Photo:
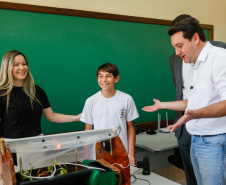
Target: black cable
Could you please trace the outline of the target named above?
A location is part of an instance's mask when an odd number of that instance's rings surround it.
[[[136,180],[134,182],[138,179],[139,180],[147,181],[149,184],[150,185],[151,185],[150,181],[149,181],[145,179],[136,178],[135,176],[134,176]]]
[[[139,169],[133,174],[130,176],[134,177],[135,180],[131,183],[134,183],[137,179],[135,176],[135,174],[136,173],[140,170],[142,169]]]
[[[138,170],[133,174],[130,176],[134,177],[135,180],[131,183],[133,183],[137,180],[141,180],[146,181],[150,184],[148,185],[152,185],[151,184],[149,180],[137,178],[135,175],[139,170],[142,170],[140,169]],[[134,166],[133,164],[132,166]]]
[[[142,169],[138,169],[135,173],[130,176],[134,176],[137,172],[141,170]]]
[[[131,164],[130,163],[131,166],[136,167],[138,166]]]

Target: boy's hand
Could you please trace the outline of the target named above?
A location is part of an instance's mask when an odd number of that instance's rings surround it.
[[[152,100],[156,103],[154,105],[150,106],[146,106],[143,108],[141,109],[147,112],[154,112],[160,109],[161,109],[160,103],[161,103],[159,100],[155,99]]]
[[[128,157],[130,165],[131,164],[136,165],[136,160],[134,155],[129,154]]]

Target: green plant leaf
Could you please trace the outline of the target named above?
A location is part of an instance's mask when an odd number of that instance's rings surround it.
[[[67,174],[67,170],[65,169],[61,169],[60,174]]]
[[[23,177],[23,180],[28,179],[28,177],[21,176]]]
[[[28,170],[24,171],[21,173],[24,175],[30,175]]]

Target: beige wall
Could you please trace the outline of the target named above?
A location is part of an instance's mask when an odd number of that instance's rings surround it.
[[[193,16],[199,20],[203,24],[210,24],[214,25],[214,40],[226,42],[226,10],[225,12],[226,4],[226,0],[162,0],[0,0],[7,2],[14,2],[28,4],[32,4],[46,6],[65,8],[93,11],[100,12],[117,14],[144,17],[155,18],[159,19],[172,20],[178,15],[184,13],[189,14]]]

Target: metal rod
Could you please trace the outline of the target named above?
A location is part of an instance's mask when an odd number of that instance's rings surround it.
[[[166,118],[167,128],[168,126],[168,113],[166,111]]]
[[[5,156],[6,153],[5,146],[4,138],[1,138],[1,150],[3,155]]]
[[[75,148],[75,170],[77,173],[77,164],[76,166],[77,162],[77,148]]]
[[[158,129],[157,127],[158,131],[160,131],[160,124],[161,120],[161,116],[158,112]]]

